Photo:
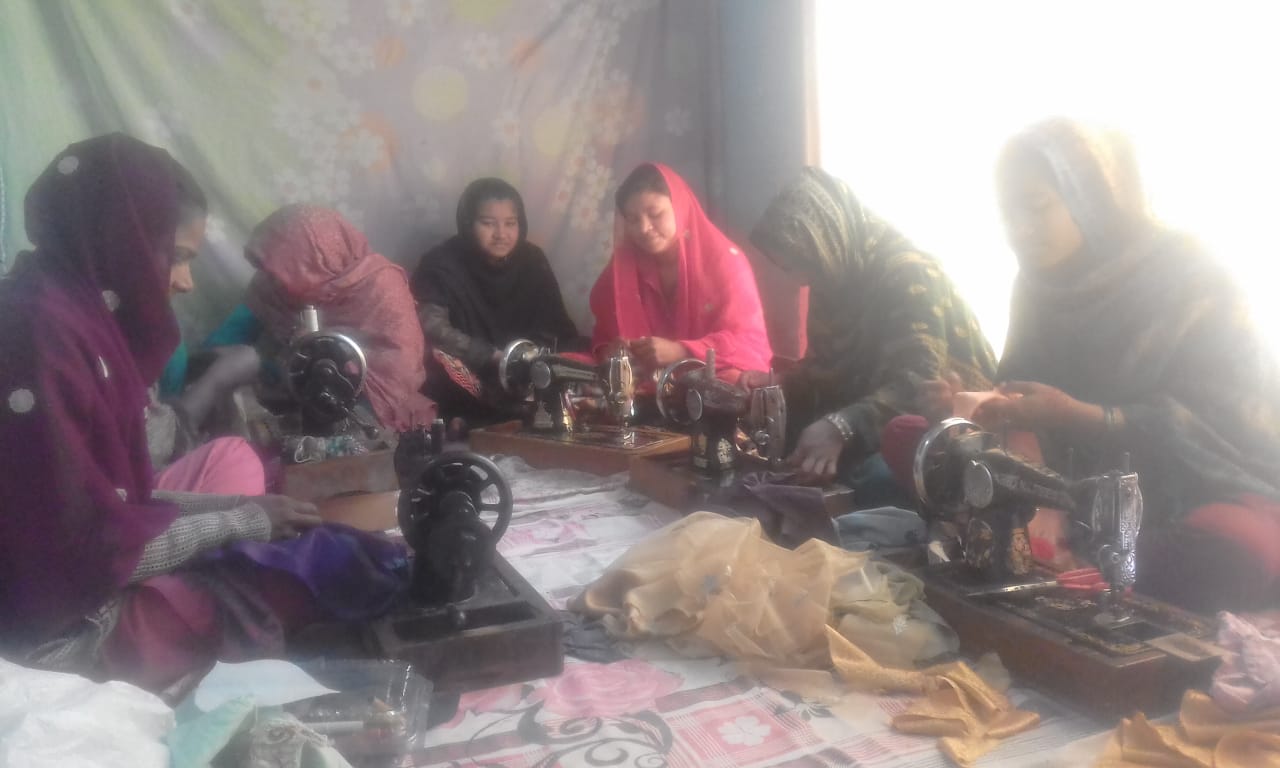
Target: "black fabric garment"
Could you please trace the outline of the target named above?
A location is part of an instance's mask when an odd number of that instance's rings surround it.
[[[492,356],[493,350],[521,337],[563,351],[581,348],[577,330],[566,310],[557,280],[543,251],[527,240],[528,227],[523,203],[515,189],[499,179],[482,179],[470,184],[459,202],[457,214],[458,233],[427,253],[412,277],[411,287],[418,303],[447,309],[447,329],[436,320],[425,329],[433,346],[478,369]],[[498,264],[491,263],[471,233],[481,203],[495,199],[512,199],[518,212],[520,239],[512,253]]]

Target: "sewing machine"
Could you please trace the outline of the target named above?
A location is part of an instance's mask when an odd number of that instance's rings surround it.
[[[931,566],[923,572],[928,602],[954,627],[969,652],[997,651],[1010,670],[1112,714],[1174,705],[1185,686],[1207,674],[1204,666],[1188,656],[1166,653],[1171,644],[1196,645],[1213,636],[1213,625],[1199,617],[1160,602],[1130,593],[1139,567],[1135,550],[1142,520],[1142,498],[1138,476],[1128,470],[1126,456],[1117,470],[1075,481],[1005,450],[1001,438],[966,420],[953,417],[931,428],[919,443],[913,465],[913,479],[922,514],[928,521],[950,523],[962,531],[956,561]],[[1058,510],[1066,516],[1072,551],[1088,564],[1087,568],[1055,573],[1033,561],[1028,525],[1040,509]]]
[[[786,405],[781,386],[774,383],[749,391],[715,377],[715,351],[709,349],[705,362],[690,358],[669,365],[657,378],[656,403],[659,412],[672,427],[692,430],[692,444],[688,456],[640,457],[631,463],[630,486],[676,509],[691,510],[726,503],[725,494],[742,474],[755,471],[780,471],[785,457]],[[853,510],[853,490],[837,483],[823,489],[823,506],[831,518]]]
[[[414,554],[408,600],[389,615],[374,622],[367,631],[373,650],[381,657],[409,661],[433,683],[437,708],[442,698],[455,700],[461,692],[556,675],[562,671],[561,622],[539,593],[497,553],[496,546],[510,522],[513,503],[510,487],[495,464],[487,458],[468,452],[443,452],[443,424],[430,431],[419,430],[401,435],[393,460],[401,489],[396,511],[400,528]]]
[[[469,445],[478,452],[519,455],[534,466],[581,469],[601,475],[626,470],[632,456],[660,454],[683,450],[689,443],[688,436],[635,426],[635,379],[630,357],[625,352],[612,356],[601,366],[550,352],[527,340],[516,340],[503,349],[498,368],[498,379],[506,395],[526,405],[525,419],[472,431]]]
[[[337,329],[322,329],[320,312],[308,305],[299,315],[299,332],[280,361],[289,400],[265,428],[270,443],[280,448],[284,464],[282,493],[310,502],[352,492],[379,492],[396,489],[391,450],[395,441],[383,434],[372,411],[361,398],[369,367],[363,350],[353,335]]]

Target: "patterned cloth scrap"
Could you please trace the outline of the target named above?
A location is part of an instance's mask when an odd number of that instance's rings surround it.
[[[769,370],[772,356],[754,273],[742,249],[736,245],[708,218],[688,184],[669,167],[654,163],[670,190],[680,254],[677,294],[671,302],[663,295],[655,259],[641,252],[623,234],[620,215],[616,215],[613,255],[591,291],[590,305],[596,319],[592,342],[597,349],[618,339],[630,340],[654,335],[682,343],[691,358],[705,359],[707,349],[715,349],[717,375],[734,382],[743,370]]]
[[[317,306],[323,327],[353,330],[369,364],[365,387],[371,406],[382,425],[399,430],[430,424],[435,415],[435,404],[418,392],[427,378],[424,363],[426,347],[404,270],[370,248],[365,236],[335,210],[306,205],[290,205],[276,211],[256,227],[246,248],[246,254],[260,271],[251,282],[246,302],[277,343],[288,344],[296,332],[298,314],[305,305]]]
[[[878,450],[880,430],[892,417],[913,409],[917,383],[955,373],[966,390],[989,389],[996,367],[995,357],[974,315],[934,258],[917,250],[912,243],[860,203],[846,183],[813,166],[777,195],[753,230],[751,241],[782,269],[797,275],[810,284],[807,355],[784,379],[792,436],[826,413],[839,412],[853,430],[844,452],[850,461],[860,460]]]
[[[1008,339],[998,378],[1037,381],[1057,387],[1078,400],[1121,410],[1125,428],[1107,440],[1080,440],[1060,429],[1040,436],[1049,465],[1064,468],[1070,451],[1077,473],[1090,474],[1112,469],[1126,452],[1140,475],[1150,521],[1158,525],[1179,521],[1199,505],[1252,493],[1280,500],[1280,376],[1250,316],[1245,297],[1223,267],[1190,238],[1159,225],[1147,212],[1131,148],[1116,136],[1097,132],[1060,118],[1038,124],[1013,139],[1007,152],[1022,152],[1045,165],[1084,238],[1080,256],[1048,272],[1022,268],[1014,285]]]

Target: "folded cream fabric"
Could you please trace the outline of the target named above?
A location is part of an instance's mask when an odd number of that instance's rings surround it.
[[[660,637],[679,651],[692,654],[718,654],[745,662],[747,668],[769,683],[829,698],[855,691],[918,693],[922,698],[892,722],[900,731],[940,737],[940,749],[958,764],[967,765],[1005,737],[1036,725],[1038,715],[1014,709],[1006,697],[962,662],[921,669],[917,665],[957,649],[954,633],[922,601],[923,583],[898,567],[812,539],[791,551],[767,541],[757,521],[698,512],[668,526],[635,545],[574,601],[571,608],[600,618],[612,636],[628,638]]]

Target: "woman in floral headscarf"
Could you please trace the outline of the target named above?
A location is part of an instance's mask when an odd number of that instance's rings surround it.
[[[251,282],[246,304],[271,338],[280,345],[287,345],[297,331],[299,312],[307,305],[317,306],[324,325],[355,330],[368,364],[366,391],[372,409],[383,426],[403,430],[430,423],[436,414],[435,404],[418,392],[427,378],[424,364],[425,342],[404,270],[370,248],[365,236],[335,210],[306,205],[292,205],[277,210],[255,228],[245,254],[259,271]]]

